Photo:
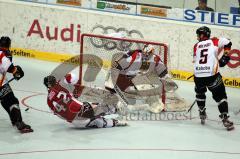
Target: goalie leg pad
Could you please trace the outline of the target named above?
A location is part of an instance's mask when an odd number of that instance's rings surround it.
[[[146,99],[146,103],[149,105],[149,111],[153,113],[160,113],[164,108],[164,106],[159,96],[153,96],[151,97],[150,97]]]

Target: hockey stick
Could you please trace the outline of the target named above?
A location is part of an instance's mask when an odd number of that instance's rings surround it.
[[[6,82],[3,86],[10,83],[14,80],[16,79],[14,77],[12,78]]]
[[[187,112],[188,113],[191,111],[196,102],[196,100],[194,100],[194,101],[190,106],[190,107]]]
[[[124,105],[126,107],[127,107],[129,103],[126,97],[117,85],[116,83],[114,86],[114,91],[115,89],[116,93],[117,96]]]
[[[195,76],[193,75],[192,75],[188,77],[187,80],[191,79],[191,78]]]
[[[126,97],[122,91],[118,86],[117,83],[117,79],[119,74],[119,70],[115,68],[113,68],[112,67],[111,72],[110,76],[112,77],[112,82],[114,86],[113,89],[114,89],[116,93],[115,93],[118,98],[125,107],[126,109],[129,103]]]

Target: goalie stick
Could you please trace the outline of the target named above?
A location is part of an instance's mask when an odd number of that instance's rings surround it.
[[[114,89],[116,92],[116,94],[119,99],[124,105],[126,107],[127,107],[129,103],[126,97],[117,85],[117,84],[114,85]]]
[[[126,97],[122,91],[117,85],[117,78],[119,74],[119,70],[115,68],[112,68],[111,70],[111,74],[109,74],[112,78],[112,82],[114,86],[113,89],[117,92],[115,93],[118,98],[122,104],[123,104],[126,109],[129,103]]]

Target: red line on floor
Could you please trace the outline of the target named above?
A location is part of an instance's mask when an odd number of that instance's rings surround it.
[[[26,101],[27,100],[33,97],[41,95],[46,95],[43,93],[36,93],[38,94],[34,94],[26,97],[21,100],[21,103],[25,106],[31,109],[46,113],[52,113],[50,111],[46,111],[39,109],[38,109],[27,104]]]

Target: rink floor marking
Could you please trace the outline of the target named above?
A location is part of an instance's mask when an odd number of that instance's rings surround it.
[[[38,111],[46,113],[48,113],[52,114],[52,112],[43,110],[36,108],[35,107],[28,104],[25,102],[29,99],[40,95],[47,95],[43,93],[37,93],[35,94],[24,97],[21,101],[21,102],[25,107]]]
[[[36,97],[42,95],[47,95],[44,93],[29,91],[25,91],[28,92],[34,93],[34,94],[27,96],[23,98],[22,99],[21,101],[22,105],[23,105],[28,108],[38,111],[45,113],[52,114],[52,112],[43,110],[36,108],[34,107],[36,106],[32,106],[26,103],[26,101],[30,99],[31,98]],[[165,122],[174,121],[178,121],[178,120],[131,120],[134,121],[149,122]],[[181,121],[198,120],[198,117],[193,117],[186,119],[181,119],[183,120],[179,119],[180,122]],[[205,120],[213,122],[221,123],[221,121],[220,120],[210,119],[209,118]],[[235,121],[235,125],[240,125],[240,123],[236,123]]]
[[[79,149],[62,149],[44,150],[26,151],[12,152],[4,153],[0,153],[0,156],[16,155],[23,154],[28,154],[41,153],[58,152],[62,152],[79,151],[116,151],[149,151],[158,151],[175,152],[183,152],[200,153],[205,153],[218,154],[235,155],[240,155],[240,152],[234,152],[222,151],[204,150],[186,149],[180,149],[156,148],[101,148],[81,148]]]

